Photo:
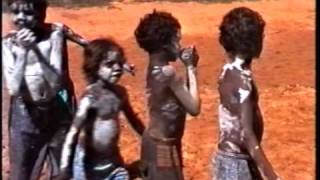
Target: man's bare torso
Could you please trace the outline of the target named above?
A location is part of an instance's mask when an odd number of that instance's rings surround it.
[[[21,93],[25,100],[33,102],[43,102],[51,100],[55,96],[57,92],[51,88],[50,89],[49,83],[61,83],[59,82],[48,82],[44,75],[45,71],[44,71],[42,63],[51,64],[53,60],[58,60],[56,59],[52,59],[51,56],[54,52],[53,52],[53,44],[64,38],[62,32],[56,29],[50,32],[48,36],[45,36],[38,41],[37,41],[35,47],[27,51],[26,60],[27,60],[24,74],[24,78],[22,82],[21,89]],[[11,49],[13,56],[16,56],[17,52],[20,47],[16,44],[14,40],[15,38],[15,34],[13,34],[6,39],[5,38],[6,43]]]

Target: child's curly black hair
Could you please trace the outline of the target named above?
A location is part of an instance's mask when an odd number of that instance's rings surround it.
[[[151,53],[155,52],[159,50],[165,45],[169,44],[170,43],[172,38],[177,35],[178,32],[181,28],[180,24],[176,18],[174,17],[169,13],[162,11],[158,11],[154,10],[151,14],[147,14],[141,19],[139,24],[136,29],[135,32],[136,41],[138,42],[139,46],[149,53]]]
[[[116,51],[118,52],[120,56],[119,60],[122,64],[126,62],[126,60],[123,48],[113,40],[108,38],[99,38],[101,39],[96,39],[92,41],[85,47],[84,52],[84,62],[82,68],[85,75],[86,79],[90,85],[91,84],[94,83],[99,79],[98,72],[100,65],[101,62],[108,57],[108,52],[112,51]]]
[[[224,16],[222,22],[220,26],[220,35],[219,39],[220,43],[225,49],[228,53],[234,56],[238,55],[243,58],[246,59],[258,58],[260,55],[262,49],[263,43],[264,32],[265,22],[259,13],[248,8],[244,7],[240,7],[232,10]]]
[[[39,17],[37,18],[44,22],[46,16],[46,12],[48,5],[48,4],[47,0],[9,0],[8,3],[8,4],[11,10],[12,8],[11,4],[12,5],[14,3],[21,4],[19,3],[23,4],[25,3],[29,4],[32,4],[37,16]]]

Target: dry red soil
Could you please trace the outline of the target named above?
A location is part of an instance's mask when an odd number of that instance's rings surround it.
[[[260,104],[263,112],[265,123],[265,131],[262,144],[265,151],[275,170],[283,179],[298,180],[311,180],[315,178],[315,26],[315,2],[311,0],[271,0],[255,2],[240,2],[224,4],[198,3],[192,2],[180,3],[160,2],[136,3],[132,2],[114,3],[112,7],[93,7],[77,9],[48,8],[47,22],[59,21],[66,24],[88,39],[110,36],[117,40],[124,48],[130,63],[136,64],[137,72],[136,77],[124,76],[120,83],[127,87],[134,108],[140,117],[147,123],[144,93],[145,68],[147,63],[147,54],[136,44],[133,34],[139,20],[144,14],[151,12],[154,8],[171,12],[178,18],[182,25],[183,45],[195,44],[198,49],[201,58],[199,64],[199,83],[202,102],[201,114],[195,118],[189,117],[187,123],[183,140],[183,153],[185,165],[184,170],[186,179],[204,180],[209,179],[209,162],[216,149],[218,131],[217,124],[217,108],[218,104],[217,79],[220,69],[224,62],[224,53],[218,42],[218,27],[224,14],[235,7],[246,6],[260,12],[267,23],[265,37],[264,49],[261,58],[254,62],[253,70],[260,93]],[[127,163],[131,163],[139,158],[139,142],[131,130],[125,120],[122,121],[121,151]],[[85,86],[83,76],[81,72],[82,56],[82,49],[70,42],[70,65],[72,77],[75,83],[77,97],[81,94]],[[6,180],[9,172],[7,129],[7,96],[4,91],[3,106],[3,153],[2,160],[3,164],[2,175]],[[10,28],[8,15],[4,14],[3,19],[3,32],[7,32]],[[183,72],[183,67],[179,62],[177,66],[179,72]]]

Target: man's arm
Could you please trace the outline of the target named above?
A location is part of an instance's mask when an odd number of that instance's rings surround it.
[[[59,28],[61,28],[65,37],[73,42],[82,46],[84,46],[88,45],[89,41],[83,38],[83,37],[76,33],[69,27],[68,26],[61,23],[55,23],[53,24]]]
[[[81,99],[78,110],[75,116],[75,118],[67,135],[63,146],[61,160],[60,168],[61,170],[61,174],[59,179],[66,179],[72,175],[73,160],[75,152],[78,136],[82,127],[83,126],[85,122],[87,117],[88,111],[92,103],[92,99],[90,97],[86,96]]]
[[[240,100],[240,113],[241,111],[240,117],[241,117],[240,121],[242,124],[244,132],[244,137],[245,145],[249,153],[257,165],[258,168],[261,173],[264,177],[265,179],[272,180],[280,179],[276,174],[273,169],[270,163],[267,159],[261,146],[257,139],[256,135],[254,132],[252,125],[254,120],[253,117],[253,111],[254,109],[252,99],[250,99],[251,93],[251,88],[245,87],[243,88],[239,88]]]
[[[15,55],[13,54],[12,49],[12,43],[10,49],[10,43],[8,39],[3,39],[2,42],[2,61],[4,73],[6,79],[6,83],[9,93],[11,96],[15,96],[19,94],[19,92],[24,76],[25,68],[27,61],[27,52],[28,52],[25,48],[21,47],[15,47],[17,51],[16,51]]]

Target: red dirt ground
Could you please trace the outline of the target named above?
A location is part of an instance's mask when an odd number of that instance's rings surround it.
[[[202,101],[202,107],[201,114],[195,118],[188,118],[183,143],[184,169],[186,180],[204,180],[209,179],[209,160],[216,150],[217,134],[217,107],[218,103],[217,84],[217,78],[224,59],[223,51],[218,42],[218,27],[223,15],[233,8],[240,6],[246,6],[259,11],[267,22],[264,48],[261,58],[254,62],[253,70],[260,92],[261,100],[260,104],[263,112],[265,123],[265,131],[263,141],[263,147],[276,172],[284,179],[297,180],[311,180],[315,178],[315,28],[315,2],[311,0],[279,0],[277,1],[242,2],[223,4],[198,3],[192,2],[181,3],[159,2],[137,3],[127,1],[123,3],[114,3],[112,7],[94,7],[78,9],[49,8],[47,20],[63,22],[84,36],[90,39],[106,36],[112,36],[123,46],[130,62],[136,64],[137,72],[135,77],[124,76],[120,83],[128,88],[133,105],[139,116],[147,123],[145,108],[144,89],[145,70],[147,55],[136,44],[133,33],[140,17],[150,12],[155,8],[171,12],[178,18],[182,25],[182,44],[186,45],[195,44],[198,49],[201,58],[199,64],[199,82]],[[127,123],[123,121],[123,129],[120,143],[122,153],[128,165],[139,158],[139,143],[137,139],[128,127]],[[81,72],[82,54],[81,49],[70,42],[71,73],[76,87],[78,97],[84,89],[85,85]],[[9,170],[7,138],[7,95],[3,92],[3,147],[3,162],[2,177],[7,180]],[[4,14],[3,32],[7,32],[10,28],[8,21],[8,15]],[[180,73],[183,67],[180,63],[178,69]]]

